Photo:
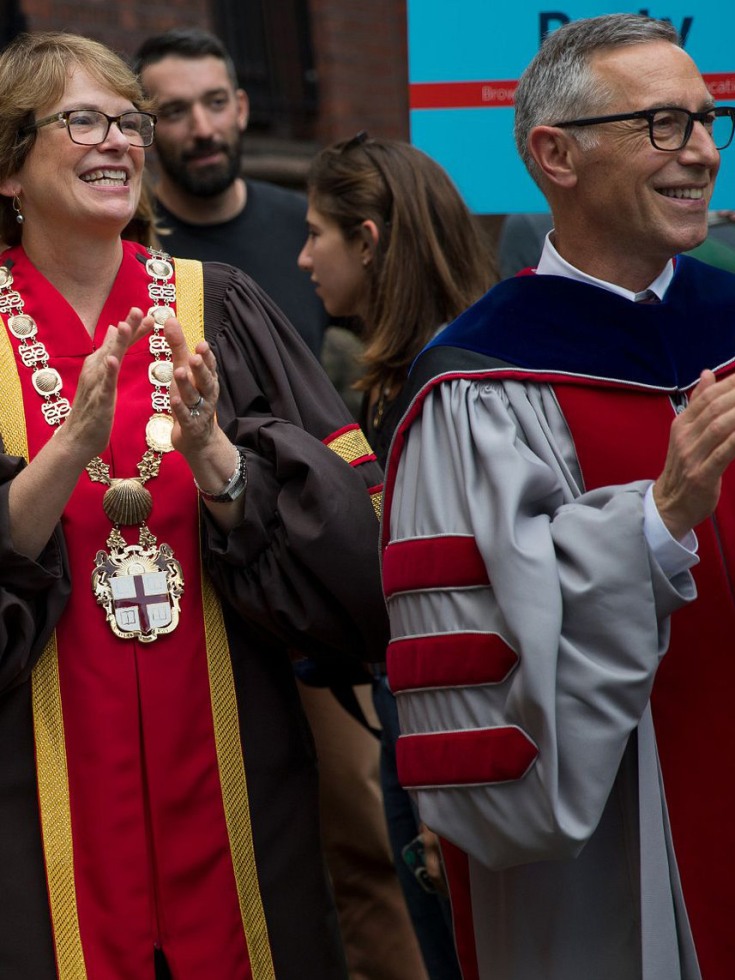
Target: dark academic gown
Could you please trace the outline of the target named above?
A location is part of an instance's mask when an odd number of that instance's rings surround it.
[[[243,273],[215,264],[204,269],[204,329],[217,357],[220,375],[219,423],[247,456],[248,482],[244,521],[224,535],[199,505],[190,470],[176,451],[164,455],[159,474],[147,484],[154,502],[147,526],[160,543],[170,545],[184,572],[180,622],[174,631],[148,642],[114,636],[91,589],[92,566],[111,529],[100,504],[106,487],[82,475],[53,537],[36,563],[14,553],[8,527],[8,487],[23,463],[17,448],[25,437],[31,459],[51,435],[27,369],[13,353],[19,342],[8,333],[0,352],[4,389],[0,428],[7,455],[0,456],[0,779],[0,975],[16,980],[153,978],[154,947],[162,948],[175,978],[345,978],[345,969],[320,850],[314,748],[293,682],[292,651],[320,657],[382,659],[386,636],[376,550],[376,502],[382,474],[316,362],[265,295]],[[3,254],[64,385],[63,394],[72,401],[83,360],[131,306],[149,307],[143,248],[125,242],[123,262],[92,339],[74,312],[17,247]],[[136,476],[151,408],[148,340],[143,338],[123,359],[111,442],[102,456],[113,476]],[[124,527],[127,543],[136,543],[137,528]]]
[[[501,283],[439,335],[420,356],[411,374],[408,407],[394,441],[386,479],[383,571],[393,636],[388,655],[389,679],[398,699],[404,736],[398,746],[400,779],[415,792],[424,821],[443,836],[464,975],[485,980],[565,980],[569,977],[727,980],[735,974],[735,948],[731,919],[735,853],[731,831],[735,783],[728,773],[735,748],[733,632],[735,628],[735,474],[728,468],[715,514],[697,528],[699,564],[669,580],[650,553],[642,533],[643,497],[664,466],[671,423],[706,367],[722,378],[735,370],[735,277],[684,257],[661,304],[636,304],[597,287],[554,276],[523,276]]]

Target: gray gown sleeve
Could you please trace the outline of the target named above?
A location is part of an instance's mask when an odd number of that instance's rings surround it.
[[[467,732],[462,752],[482,752],[488,730],[508,728],[527,743],[529,766],[505,781],[456,782],[428,777],[414,789],[425,823],[491,868],[576,855],[598,825],[628,740],[647,706],[656,668],[667,647],[670,613],[695,595],[689,572],[669,582],[650,554],[643,533],[643,500],[649,481],[583,492],[571,439],[551,390],[543,387],[458,380],[439,384],[427,398],[420,416],[412,426],[398,465],[389,519],[389,541],[384,560],[387,569],[392,548],[411,542],[455,536],[473,539],[486,571],[486,582],[469,587],[406,589],[388,597],[392,639],[455,634],[458,663],[466,635],[495,635],[514,663],[507,675],[490,684],[453,682],[409,688],[397,694],[403,737],[420,749],[423,735],[441,742],[447,733]]]

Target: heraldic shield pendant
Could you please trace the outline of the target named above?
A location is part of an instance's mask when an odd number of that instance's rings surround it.
[[[92,575],[92,588],[97,601],[104,608],[109,625],[117,636],[126,639],[136,638],[143,642],[153,642],[159,635],[172,632],[179,623],[180,600],[184,587],[183,572],[169,545],[164,543],[157,547],[157,539],[144,524],[140,529],[139,544],[128,545],[117,527],[112,529],[106,543],[111,551],[98,550]]]

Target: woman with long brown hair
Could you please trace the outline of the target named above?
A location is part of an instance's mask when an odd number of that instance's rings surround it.
[[[310,273],[317,292],[331,316],[357,318],[364,344],[364,372],[356,386],[364,392],[360,421],[379,462],[385,466],[390,442],[401,413],[400,393],[415,357],[437,331],[480,297],[496,278],[494,261],[475,221],[446,172],[426,154],[406,142],[360,135],[325,148],[313,161],[308,178],[308,238],[299,258],[299,266]],[[398,873],[431,980],[459,979],[446,901],[435,889],[421,861],[421,850],[432,836],[421,828],[410,799],[397,780],[395,753],[398,729],[396,705],[383,671],[378,670],[373,687],[374,703],[382,725],[381,777],[388,829]]]

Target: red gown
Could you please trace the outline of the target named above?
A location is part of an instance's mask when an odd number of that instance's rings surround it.
[[[261,597],[258,576],[284,581],[282,527],[265,528],[267,514],[286,524],[282,511],[291,475],[278,475],[278,458],[300,441],[303,453],[294,466],[310,474],[315,460],[326,456],[330,479],[344,479],[370,534],[378,531],[366,486],[380,479],[369,458],[350,469],[325,447],[334,432],[287,432],[286,446],[262,454],[247,440],[264,424],[278,427],[263,404],[257,426],[235,418],[248,415],[249,405],[236,405],[238,379],[245,399],[255,383],[267,389],[274,381],[269,360],[280,341],[267,300],[230,269],[220,291],[242,293],[275,335],[266,332],[262,376],[223,355],[223,396],[219,418],[242,429],[237,443],[252,452],[251,483],[264,473],[266,490],[256,486],[249,502],[255,527],[241,527],[228,540],[200,513],[191,472],[177,451],[164,454],[159,474],[148,482],[154,505],[147,524],[159,543],[167,543],[184,570],[179,627],[149,643],[115,636],[93,594],[91,579],[96,554],[105,544],[112,527],[101,506],[106,487],[82,475],[61,519],[71,588],[65,611],[55,626],[58,684],[55,708],[39,710],[39,699],[55,685],[53,664],[42,684],[35,674],[34,705],[44,846],[58,975],[138,980],[152,976],[153,948],[162,947],[176,979],[299,976],[295,960],[305,952],[293,950],[278,969],[280,913],[269,908],[297,877],[284,836],[280,861],[263,829],[262,852],[253,808],[263,809],[256,780],[272,758],[267,780],[295,780],[293,792],[312,806],[312,754],[291,687],[287,646],[307,641],[312,622],[282,584],[279,593]],[[123,263],[91,339],[73,309],[33,267],[19,248],[8,251],[14,282],[64,383],[63,394],[72,402],[83,360],[133,304],[148,309],[148,278],[139,247],[126,243]],[[113,477],[132,477],[146,448],[145,425],[152,412],[148,341],[143,339],[126,354],[120,374],[116,414],[109,445],[102,455]],[[336,649],[360,638],[347,606],[379,601],[377,568],[361,570],[362,555],[354,555],[352,597],[342,603],[322,576],[316,621]],[[276,719],[294,712],[286,725],[286,743],[297,735],[295,750],[275,735],[279,748],[239,747],[245,728],[243,687],[255,682],[239,659],[255,655],[257,673],[268,681],[258,695]],[[302,898],[322,909],[313,968],[335,977],[343,975],[331,928],[329,903],[321,872],[307,871],[310,883]],[[30,459],[51,436],[29,369],[18,363]],[[46,758],[66,762],[71,840],[65,840],[63,809],[40,773]],[[306,832],[296,832],[306,869],[318,858],[315,817],[305,814]],[[282,829],[302,817],[274,793],[270,822]],[[199,556],[208,565],[224,564],[217,590],[226,596],[224,615]],[[279,553],[258,572],[263,555],[248,555],[242,543],[260,537],[263,550]],[[251,738],[268,740],[268,717],[260,715]],[[308,517],[295,511],[293,535],[307,534]],[[236,342],[237,329],[226,323],[219,342],[225,347]],[[287,335],[288,356],[311,358]],[[137,543],[137,527],[123,529],[128,544]],[[47,737],[53,749],[47,753],[37,745]],[[74,870],[56,868],[71,857]],[[78,941],[74,936],[74,903],[78,922]],[[338,403],[327,393],[330,411]]]

